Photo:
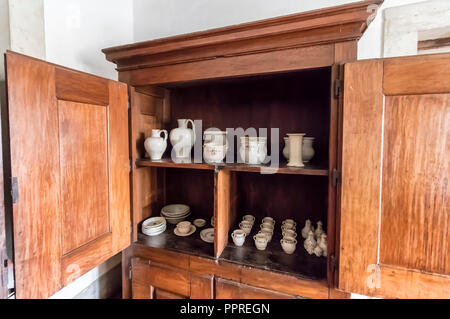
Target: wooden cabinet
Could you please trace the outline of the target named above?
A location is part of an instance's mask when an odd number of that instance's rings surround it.
[[[449,297],[448,197],[449,147],[449,54],[355,62],[357,44],[369,15],[367,5],[380,3],[374,0],[194,34],[106,49],[106,58],[116,63],[121,83],[103,79],[10,52],[7,56],[9,111],[9,143],[3,146],[10,161],[13,201],[16,291],[17,298],[45,298],[108,258],[127,248],[123,256],[124,296],[132,298],[342,298],[353,292],[382,297]],[[202,128],[269,128],[270,154],[279,156],[278,169],[266,175],[269,164],[250,166],[231,161],[218,166],[206,163],[201,159],[186,163],[170,159],[170,146],[163,161],[150,161],[142,145],[153,129],[174,129],[178,118],[202,119]],[[207,244],[200,239],[199,232],[182,239],[173,234],[173,226],[159,236],[149,238],[140,232],[140,224],[149,217],[159,215],[162,206],[174,203],[185,203],[192,207],[192,218],[215,219],[215,244]],[[280,247],[280,223],[287,218],[296,219],[298,233],[306,220],[322,221],[328,236],[328,256],[318,257],[307,254],[300,239],[295,253],[287,256]],[[246,213],[255,214],[258,224],[264,216],[273,216],[277,223],[274,238],[265,251],[257,251],[249,237],[243,247],[235,248],[229,236]],[[282,136],[292,132],[304,132],[315,138],[316,158],[304,168],[289,168],[282,156]],[[199,137],[196,147],[201,151],[202,141]]]

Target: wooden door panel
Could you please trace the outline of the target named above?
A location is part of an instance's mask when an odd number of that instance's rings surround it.
[[[386,60],[363,61],[347,64],[345,70],[342,166],[341,218],[339,286],[343,291],[388,298],[449,298],[450,242],[449,218],[450,214],[450,190],[448,183],[450,176],[450,89],[449,75],[450,54],[429,56],[397,58]]]
[[[7,52],[8,102],[10,141],[11,173],[17,180],[17,201],[13,206],[16,291],[17,298],[47,298],[64,286],[128,246],[130,242],[130,229],[129,216],[130,208],[127,85],[122,84],[64,68],[12,52]]]
[[[105,234],[110,232],[108,196],[108,171],[106,163],[108,162],[107,113],[107,107],[58,100],[60,149],[61,191],[63,215],[62,231],[63,235],[63,253],[65,254]]]
[[[381,228],[380,262],[387,265],[392,265],[434,273],[450,275],[450,256],[449,252],[450,238],[450,184],[450,94],[432,95],[387,96],[385,106],[385,120]]]

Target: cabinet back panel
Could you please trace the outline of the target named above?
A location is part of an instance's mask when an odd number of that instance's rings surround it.
[[[189,118],[203,121],[203,130],[213,127],[223,130],[227,128],[267,128],[270,138],[270,128],[279,128],[279,149],[280,159],[284,144],[283,137],[288,133],[305,133],[309,136],[316,137],[315,145],[316,153],[314,163],[328,163],[328,154],[330,115],[330,85],[331,73],[330,68],[324,68],[298,72],[234,79],[221,80],[212,82],[192,84],[184,87],[172,87],[171,92],[171,121],[169,129],[177,127],[176,119]]]
[[[265,175],[254,173],[237,173],[237,187],[238,193],[232,195],[235,200],[237,195],[237,224],[245,214],[251,214],[255,216],[258,228],[262,218],[269,216],[273,217],[279,227],[284,219],[290,218],[296,221],[298,231],[302,229],[306,220],[309,219],[314,223],[322,221],[325,230],[327,225],[327,207],[328,181],[327,177],[309,176],[283,175]]]
[[[209,223],[210,219],[214,213],[214,175],[212,171],[207,171],[180,169],[171,169],[166,169],[165,191],[166,205],[173,204],[185,204],[191,207],[191,215],[190,219],[203,218]]]
[[[58,101],[60,153],[61,187],[63,222],[63,252],[66,253],[110,231],[108,199],[108,156],[107,121],[107,107],[63,101]]]
[[[383,168],[383,181],[381,227],[381,244],[380,257],[381,263],[449,275],[450,271],[450,189],[449,185],[450,171],[450,93],[440,95],[392,96],[386,98],[385,133],[385,146]]]

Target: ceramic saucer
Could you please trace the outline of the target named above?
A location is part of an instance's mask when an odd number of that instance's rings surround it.
[[[195,219],[193,222],[194,225],[198,227],[203,227],[206,223],[207,222],[203,219]]]
[[[213,243],[214,241],[215,234],[214,232],[214,228],[207,228],[209,229],[205,229],[200,232],[200,236],[202,240],[208,243]]]
[[[183,234],[179,233],[178,229],[176,227],[174,230],[175,235],[183,237],[189,236],[193,234],[196,230],[196,227],[193,225],[191,225],[191,228],[189,232],[185,234]]]

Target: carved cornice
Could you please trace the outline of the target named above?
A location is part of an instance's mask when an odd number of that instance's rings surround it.
[[[351,4],[290,15],[232,26],[187,34],[133,44],[103,49],[107,60],[116,63],[118,71],[123,71],[204,60],[272,51],[285,49],[354,40],[361,37],[369,21],[374,18],[377,8],[384,0],[370,0],[357,2]]]

